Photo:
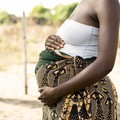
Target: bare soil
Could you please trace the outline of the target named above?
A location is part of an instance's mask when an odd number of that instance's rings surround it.
[[[1,54],[0,55],[0,84],[0,120],[42,120],[42,105],[40,101],[37,98],[39,95],[37,88],[37,85],[35,77],[34,70],[36,63],[38,59],[39,53],[43,48],[44,50],[44,41],[49,34],[55,33],[56,29],[56,26],[55,28],[48,26],[49,27],[43,26],[28,26],[27,31],[27,35],[28,35],[27,39],[28,45],[27,44],[28,53],[28,57],[27,62],[28,60],[27,69],[27,81],[28,93],[29,94],[25,95],[25,89],[24,84],[25,86],[24,67],[24,53],[23,49],[24,43],[23,41],[21,27],[18,25],[19,26],[15,27],[17,29],[13,29],[13,26],[1,26],[0,35],[4,37],[0,38],[1,40],[2,38],[2,42],[0,45]],[[116,60],[115,65],[113,70],[109,75],[111,78],[116,87],[118,94],[118,103],[119,101],[118,108],[118,116],[119,116],[118,120],[120,119],[120,67],[120,49],[118,49],[117,57]]]

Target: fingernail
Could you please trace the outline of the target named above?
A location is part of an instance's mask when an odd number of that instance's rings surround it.
[[[63,45],[60,45],[60,47],[63,47]]]
[[[54,48],[52,48],[50,49],[54,50]]]
[[[60,47],[57,47],[58,50]]]

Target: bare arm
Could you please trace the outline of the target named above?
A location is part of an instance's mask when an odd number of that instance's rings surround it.
[[[119,23],[119,3],[116,1],[118,0],[97,0],[95,6],[95,10],[99,20],[100,25],[99,36],[99,51],[97,59],[91,64],[81,72],[76,75],[76,76],[72,78],[68,81],[54,88],[49,88],[47,87],[40,89],[41,95],[39,99],[41,100],[43,95],[44,97],[43,102],[44,102],[49,106],[53,105],[58,99],[60,97],[68,94],[78,90],[89,86],[93,84],[108,74],[112,69],[114,65],[118,43],[118,39]]]
[[[119,20],[119,3],[115,0],[98,0],[98,2],[96,8],[96,12],[100,23],[99,40],[99,52],[98,57],[94,62],[81,72],[71,79],[65,83],[57,87],[56,86],[56,91],[61,91],[61,95],[65,95],[75,91],[86,87],[91,85],[96,82],[109,73],[112,69],[113,68],[116,56],[117,47],[118,43],[118,38]]]

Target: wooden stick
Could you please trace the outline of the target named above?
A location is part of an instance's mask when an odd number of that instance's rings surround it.
[[[24,46],[24,69],[25,83],[25,87],[24,85],[25,89],[25,94],[28,94],[28,90],[27,77],[27,46],[26,33],[26,22],[25,17],[25,13],[23,10],[23,16],[22,20],[23,28],[23,32]]]

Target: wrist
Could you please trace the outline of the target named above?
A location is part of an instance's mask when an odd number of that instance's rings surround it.
[[[54,91],[59,95],[57,96],[62,97],[64,94],[60,87],[58,86],[57,85],[54,89]]]

